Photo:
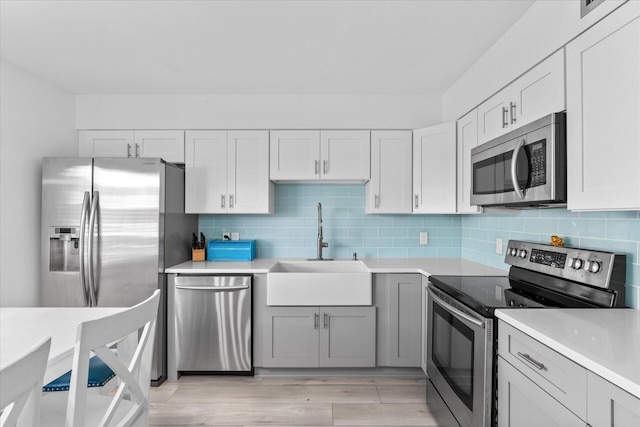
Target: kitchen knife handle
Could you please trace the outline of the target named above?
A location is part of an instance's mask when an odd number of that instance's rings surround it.
[[[79,272],[85,305],[86,307],[90,307],[90,293],[85,271],[86,263],[85,257],[86,241],[86,226],[88,218],[88,212],[90,208],[90,192],[86,191],[84,195],[81,212],[80,232],[79,239]]]

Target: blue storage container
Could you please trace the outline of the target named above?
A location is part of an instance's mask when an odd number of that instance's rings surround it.
[[[256,240],[211,240],[208,245],[207,261],[252,261],[256,256]]]

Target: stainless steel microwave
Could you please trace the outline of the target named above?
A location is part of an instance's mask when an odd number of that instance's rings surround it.
[[[471,204],[490,207],[533,208],[566,206],[566,112],[551,114],[472,149],[471,154]]]

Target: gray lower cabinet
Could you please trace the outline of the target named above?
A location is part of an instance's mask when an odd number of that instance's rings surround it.
[[[630,394],[592,372],[588,372],[587,379],[588,402],[587,405],[587,420],[589,425],[593,427],[635,427],[640,426],[640,399]]]
[[[562,427],[585,427],[587,424],[547,393],[543,389],[501,357],[498,357],[498,427],[538,427],[542,426],[551,427],[555,426]]]
[[[421,367],[422,339],[422,274],[373,274],[374,304],[378,309],[377,324],[377,365],[393,367]]]
[[[264,307],[263,318],[262,367],[298,368],[321,367],[375,367],[376,325],[376,307]]]

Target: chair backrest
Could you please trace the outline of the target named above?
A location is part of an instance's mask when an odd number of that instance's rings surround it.
[[[38,426],[39,403],[44,374],[46,369],[51,341],[50,337],[39,342],[22,357],[9,365],[0,368],[0,409],[2,413],[0,417],[0,427],[15,426],[18,418],[30,396],[33,400],[30,406],[31,414],[24,414],[22,419],[29,425]]]
[[[160,291],[156,290],[150,298],[120,313],[80,324],[78,328],[72,371],[70,391],[66,412],[67,426],[84,426],[87,395],[87,383],[90,354],[95,353],[114,371],[120,382],[119,386],[99,425],[106,426],[110,424],[122,399],[129,400],[135,404],[123,419],[118,420],[119,424],[127,425],[133,422],[148,411],[148,402],[153,348]],[[117,355],[108,347],[117,342],[118,348]]]

